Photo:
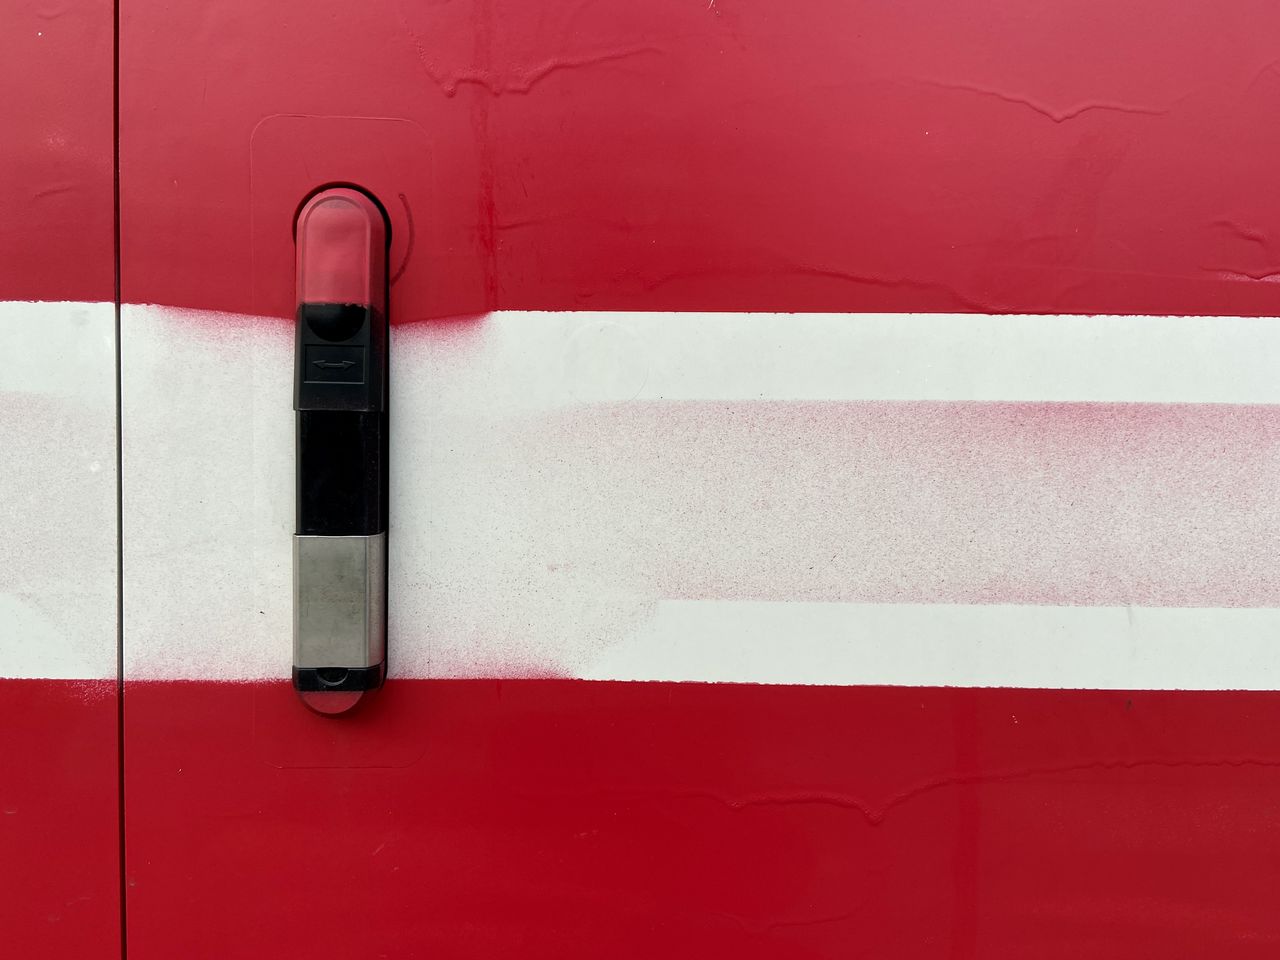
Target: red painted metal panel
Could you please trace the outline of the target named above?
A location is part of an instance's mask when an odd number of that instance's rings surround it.
[[[1280,696],[1272,694],[900,689],[542,681],[394,681],[347,722],[315,717],[300,709],[288,684],[135,683],[129,686],[130,957],[194,956],[523,957],[1057,957],[1273,956],[1280,938],[1273,893],[1280,841],[1274,822]]]
[[[0,633],[0,921],[5,956],[76,960],[120,954],[119,920],[117,699],[114,681],[23,679],[24,648],[49,640],[26,632],[31,623],[16,615],[57,599],[40,591],[50,585],[71,590],[100,576],[115,581],[114,568],[99,570],[100,552],[85,551],[86,568],[54,570],[65,543],[26,539],[37,531],[75,529],[77,524],[115,523],[97,510],[99,483],[59,473],[78,455],[98,457],[111,447],[111,438],[65,424],[75,405],[13,391],[13,377],[0,376],[5,435],[32,441],[17,456],[49,453],[49,462],[13,464],[15,470],[57,476],[65,498],[52,506],[53,514],[32,518],[23,491],[10,491],[0,549],[7,570],[5,594],[19,601],[8,605]],[[97,0],[72,6],[15,0],[0,8],[0,204],[0,300],[112,301],[114,294],[113,188],[113,4]],[[25,373],[22,342],[34,332],[7,327],[42,313],[18,310],[3,317],[8,371]],[[80,314],[86,356],[92,355],[103,327]],[[109,614],[102,620],[98,653],[115,650],[115,627]],[[43,422],[51,433],[44,445],[33,433]],[[50,371],[51,383],[66,372]]]
[[[0,128],[5,132],[0,160],[0,299],[106,301],[114,298],[113,217],[113,8],[109,0],[98,0],[67,6],[32,0],[9,0],[0,11],[0,86],[6,93],[0,102]]]
[[[199,7],[134,0],[123,11],[122,133],[123,298],[288,318],[291,276],[261,291],[259,263],[291,263],[288,233],[259,238],[261,211],[286,210],[360,149],[316,137],[288,169],[266,164],[280,191],[263,199],[255,150],[299,115],[399,118],[427,140],[420,153],[363,160],[396,219],[405,268],[392,292],[396,322],[512,308],[1274,313],[1280,198],[1268,187],[1280,150],[1271,115],[1280,87],[1270,43],[1280,16],[1273,4],[1068,3],[1030,12],[1024,3],[598,3],[239,3]],[[1274,714],[1274,694],[1072,692],[397,680],[348,723],[306,715],[285,684],[192,682],[130,682],[126,705],[130,949],[135,958],[187,955],[532,956],[998,956],[1269,955],[1275,951]]]
[[[4,757],[0,785],[0,912],[7,956],[74,960],[119,956],[120,934],[117,797],[117,700],[115,682],[26,679],[0,679],[0,756]]]
[[[518,0],[225,3],[211,7],[136,0],[122,10],[122,148],[125,300],[251,312],[249,147],[257,124],[276,113],[405,118],[425,130],[430,150],[413,162],[429,173],[429,189],[406,190],[418,232],[400,320],[509,308],[1008,311],[1275,314],[1280,199],[1270,185],[1280,159],[1280,134],[1271,120],[1280,90],[1273,40],[1280,14],[1269,0],[1180,4],[1079,0],[1033,9],[1020,0],[785,3],[681,0],[529,3]]]

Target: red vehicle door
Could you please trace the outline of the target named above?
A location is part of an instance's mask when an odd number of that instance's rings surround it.
[[[1273,956],[1277,943],[1277,543],[1280,537],[1275,242],[1280,226],[1274,4],[1056,3],[507,2],[179,3],[121,3],[119,117],[126,903],[129,957],[850,957]],[[294,512],[295,214],[318,188],[362,187],[384,206],[390,231],[388,683],[348,715],[308,712],[290,686]]]

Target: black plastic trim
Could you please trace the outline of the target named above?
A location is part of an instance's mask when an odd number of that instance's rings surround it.
[[[296,532],[301,535],[332,536],[369,535],[386,532],[388,524],[388,417],[384,412],[368,413],[329,411],[299,411],[297,415],[297,459]]]
[[[339,667],[307,668],[293,667],[293,687],[300,692],[342,692],[375,690],[381,687],[385,679],[385,662],[374,666],[343,668]],[[339,680],[335,678],[324,679],[332,671],[344,671],[345,675]]]

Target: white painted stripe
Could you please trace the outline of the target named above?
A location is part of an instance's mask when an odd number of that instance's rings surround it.
[[[964,519],[948,504],[879,503],[860,493],[819,503],[807,488],[788,492],[786,471],[822,478],[831,425],[803,423],[775,441],[794,445],[797,456],[776,468],[749,461],[762,450],[741,446],[728,464],[716,461],[723,423],[696,424],[678,438],[629,434],[612,447],[611,422],[648,424],[673,400],[717,399],[746,414],[761,400],[1079,400],[1268,403],[1280,399],[1263,361],[1280,355],[1280,324],[1272,320],[1184,318],[909,317],[774,315],[505,314],[469,323],[406,326],[394,330],[390,617],[392,676],[491,677],[531,675],[712,681],[1229,689],[1280,686],[1267,654],[1280,617],[1274,610],[939,603],[819,602],[801,579],[805,536],[846,538],[852,559],[823,556],[813,582],[837,561],[836,582],[817,592],[841,595],[840,578],[858,576],[859,551],[893,533],[909,505],[938,538],[929,548],[964,559]],[[126,672],[132,678],[246,679],[287,676],[290,650],[290,539],[293,521],[292,329],[286,321],[140,306],[123,311]],[[755,564],[754,581],[729,584],[755,596],[681,599],[654,563],[663,550],[686,571],[730,559]],[[1113,554],[1117,543],[1061,542],[1063,531],[1051,525],[1032,537],[1049,575],[1086,577],[1095,549]],[[1210,504],[1233,530],[1247,529],[1259,507]],[[761,603],[758,583],[801,582],[805,589]],[[925,570],[927,557],[900,575],[936,577],[940,596],[954,570]],[[897,454],[882,444],[865,456],[878,463]],[[1217,577],[1234,574],[1208,544]],[[993,583],[1019,573],[991,566]],[[1120,516],[1147,522],[1137,503]],[[980,489],[975,509],[996,507]]]
[[[109,303],[0,302],[0,327],[7,361],[0,366],[0,488],[6,509],[0,528],[0,678],[108,679],[116,674],[116,497],[114,305]]]
[[[851,314],[597,313],[501,312],[472,326],[427,324],[404,338],[415,368],[428,364],[432,376],[409,388],[429,391],[432,409],[536,410],[591,402],[641,400],[792,400],[1093,401],[1163,403],[1280,403],[1280,379],[1274,374],[1280,353],[1280,320],[1273,318]]]
[[[1115,689],[1280,690],[1280,611],[1273,609],[1234,609],[842,604],[838,603],[663,601],[648,620],[624,640],[584,663],[577,674],[587,679],[800,684]]]
[[[292,329],[286,323],[233,315],[126,305],[121,310],[123,509],[124,656],[126,677],[236,679],[288,676],[291,651],[291,553],[294,499],[294,415],[292,409]]]

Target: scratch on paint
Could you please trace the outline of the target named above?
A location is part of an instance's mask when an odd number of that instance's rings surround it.
[[[557,212],[551,214],[524,218],[495,221],[495,229],[499,231],[513,231],[550,226],[555,227],[570,223],[595,226],[629,235],[638,230],[649,229],[659,225],[657,219],[621,218],[623,219],[593,215]]]
[[[405,193],[399,193],[398,197],[404,210],[408,231],[405,252],[401,264],[390,279],[388,285],[393,286],[400,280],[408,265],[413,254],[416,240],[415,231],[415,226],[411,208]]]
[[[1256,272],[1240,269],[1216,267],[1209,267],[1201,267],[1202,270],[1215,274],[1219,279],[1270,282],[1280,281],[1280,270],[1268,270]]]
[[[1137,115],[1156,116],[1166,115],[1169,110],[1104,101],[1088,101],[1061,111],[1056,110],[1028,97],[1024,97],[977,85],[921,79],[915,82],[936,88],[967,92],[1000,100],[1007,103],[1024,106],[1059,124],[1091,111],[1105,111]]]
[[[460,84],[471,84],[481,86],[496,96],[506,93],[524,94],[529,92],[537,83],[554,73],[559,71],[614,62],[644,54],[658,54],[663,52],[656,47],[642,46],[616,51],[612,51],[575,58],[550,59],[507,78],[501,78],[490,71],[478,70],[462,71],[452,77],[436,81],[448,97],[454,95]]]
[[[1265,77],[1269,74],[1276,73],[1280,73],[1280,59],[1268,61],[1258,69],[1246,87],[1246,93],[1250,91]]]
[[[74,185],[70,183],[57,183],[38,190],[33,193],[33,199],[39,199],[68,193],[75,189]]]
[[[810,918],[784,919],[763,923],[752,923],[745,918],[736,914],[720,912],[716,915],[722,916],[736,924],[745,932],[752,935],[766,934],[781,929],[810,927],[842,922],[863,918],[865,911],[857,910],[834,915],[827,915]]]
[[[1222,228],[1231,232],[1241,239],[1254,243],[1265,248],[1269,248],[1269,240],[1265,232],[1244,226],[1230,219],[1224,218],[1211,221],[1210,226]]]
[[[404,29],[413,41],[422,69],[433,83],[448,97],[453,97],[463,84],[479,86],[495,97],[505,94],[527,94],[540,82],[556,72],[614,62],[646,54],[662,54],[662,50],[652,46],[638,46],[575,57],[550,58],[522,69],[516,68],[505,74],[490,69],[478,68],[463,69],[451,74],[432,63],[423,43],[406,24]]]
[[[704,277],[727,277],[737,275],[753,277],[767,275],[776,277],[807,276],[891,289],[914,289],[924,291],[938,291],[948,294],[967,311],[991,314],[999,314],[1015,312],[1011,308],[990,302],[978,300],[945,283],[904,277],[886,277],[873,274],[862,274],[836,268],[815,265],[783,264],[772,267],[752,266],[747,268],[672,272],[646,282],[643,286],[648,293],[675,282]]]
[[[810,918],[786,920],[779,920],[769,923],[763,929],[767,932],[778,929],[788,928],[809,927],[841,922],[856,919],[862,916],[862,911],[852,911],[835,915]]]
[[[1195,768],[1280,768],[1280,760],[1244,758],[1212,760],[1160,760],[1156,759],[1101,761],[979,774],[945,776],[923,781],[891,797],[882,806],[876,807],[850,795],[829,791],[772,792],[735,797],[727,797],[708,791],[699,791],[681,794],[686,797],[711,799],[735,811],[762,806],[799,806],[820,805],[858,812],[872,826],[879,826],[892,809],[920,796],[948,787],[1009,782],[1039,777],[1090,771],[1156,768],[1172,769]]]

